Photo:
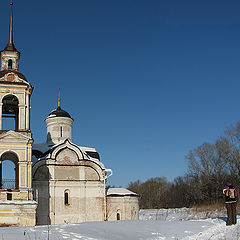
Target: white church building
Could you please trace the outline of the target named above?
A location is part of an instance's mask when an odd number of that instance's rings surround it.
[[[33,140],[30,125],[30,110],[31,106],[30,99],[33,88],[24,75],[18,71],[20,54],[13,43],[12,0],[11,7],[9,34],[8,42],[5,48],[1,51],[0,88],[0,226],[27,226],[51,224],[76,223],[90,221],[127,220],[138,219],[139,208],[138,201],[138,195],[124,188],[111,188],[107,190],[107,179],[112,174],[112,170],[105,167],[95,148],[79,146],[72,140],[72,125],[74,120],[70,114],[62,109],[59,98],[57,108],[50,113],[45,119],[46,127],[46,142],[37,144]],[[14,184],[9,187],[3,178],[2,163],[7,160],[15,165],[15,175]],[[15,130],[5,129],[1,121],[7,121],[12,118],[15,123]]]

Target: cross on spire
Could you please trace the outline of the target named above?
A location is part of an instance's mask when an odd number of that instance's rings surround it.
[[[58,90],[58,108],[60,108],[60,101],[61,103],[60,96],[60,87]]]

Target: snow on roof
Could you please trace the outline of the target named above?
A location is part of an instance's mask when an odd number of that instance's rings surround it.
[[[71,142],[71,144],[77,147],[81,150],[85,157],[83,158],[86,160],[88,160],[94,162],[99,165],[102,169],[105,169],[105,167],[103,163],[98,159],[90,156],[86,153],[88,151],[97,152],[95,148],[79,146]],[[33,145],[32,149],[40,151],[41,153],[45,153],[49,150],[54,148],[64,143],[66,141],[64,140],[54,145],[48,145],[47,142],[42,143],[38,144],[33,144]],[[50,157],[50,154],[46,155],[48,156],[42,156],[44,157],[37,159],[33,154],[32,159],[35,164],[38,160],[46,159]]]
[[[52,114],[48,115],[49,118],[54,117],[56,117],[56,114]]]
[[[66,141],[64,140],[54,145],[48,145],[48,143],[46,142],[38,144],[33,144],[32,150],[37,150],[43,153],[47,152],[47,151],[60,145],[64,143]],[[96,149],[95,148],[87,147],[79,146],[71,142],[74,145],[79,148],[80,148],[80,150],[84,152],[87,151],[91,151],[96,152]]]
[[[108,197],[109,196],[112,195],[127,196],[132,195],[137,196],[139,195],[127,189],[123,188],[109,188],[107,192]]]

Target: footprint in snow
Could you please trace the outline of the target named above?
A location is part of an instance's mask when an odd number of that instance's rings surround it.
[[[84,238],[82,236],[78,235],[72,235],[78,239],[78,240]]]

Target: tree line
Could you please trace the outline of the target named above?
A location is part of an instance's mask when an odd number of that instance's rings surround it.
[[[240,121],[234,126],[227,128],[223,136],[219,137],[213,144],[209,143],[204,143],[195,149],[190,150],[186,158],[188,165],[186,175],[177,177],[171,183],[164,177],[152,178],[144,182],[138,180],[129,184],[128,189],[139,194],[139,200],[140,208],[145,208],[182,207],[187,207],[204,204],[213,204],[223,202],[222,188],[226,181],[229,177],[238,190],[240,187],[240,125]]]

